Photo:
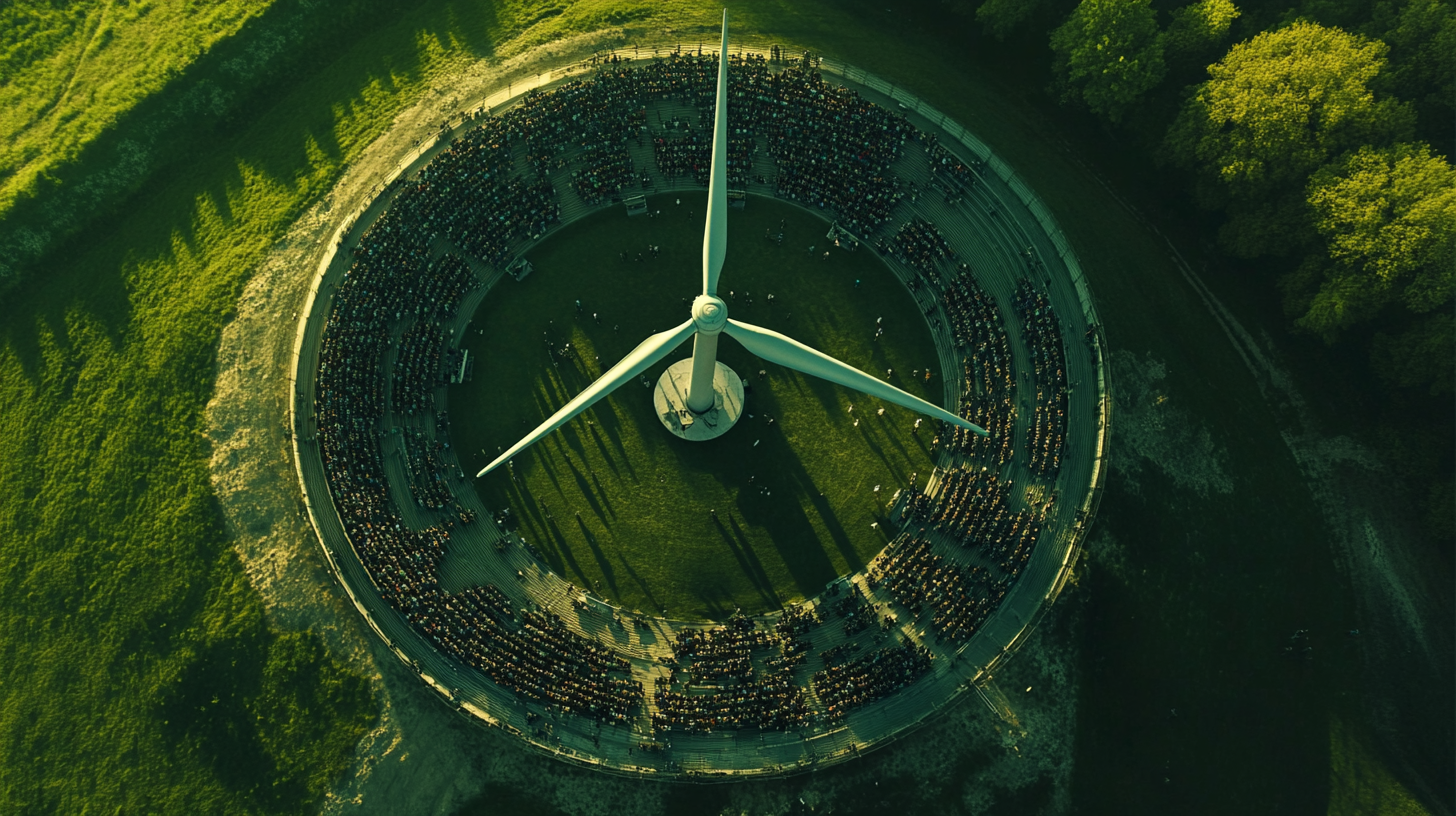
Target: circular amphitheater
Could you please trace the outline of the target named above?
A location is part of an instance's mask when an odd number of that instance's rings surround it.
[[[311,518],[333,572],[371,628],[450,705],[485,726],[504,729],[545,753],[601,770],[703,781],[798,772],[844,760],[903,736],[985,680],[1023,641],[1065,582],[1100,495],[1109,413],[1103,346],[1090,295],[1069,246],[1040,202],[982,143],[943,115],[877,78],[829,60],[748,47],[732,54],[730,94],[730,185],[743,203],[767,196],[812,210],[845,246],[877,254],[921,310],[938,351],[945,406],[992,432],[985,440],[951,428],[937,430],[936,469],[926,484],[899,486],[886,514],[890,543],[863,570],[837,578],[816,595],[767,614],[712,621],[667,619],[622,609],[564,578],[482,503],[450,445],[449,389],[471,369],[460,347],[473,314],[486,298],[508,298],[530,249],[578,219],[647,195],[705,189],[717,55],[638,47],[575,63],[470,103],[406,158],[367,207],[344,218],[300,316],[291,423],[298,472]],[[450,592],[439,572],[447,553],[470,559],[488,580]]]

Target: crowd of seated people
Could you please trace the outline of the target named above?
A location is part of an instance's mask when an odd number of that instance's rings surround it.
[[[640,131],[645,120],[645,110],[638,102],[639,93],[634,71],[620,66],[605,67],[590,77],[571,80],[546,91],[533,90],[522,96],[515,105],[502,113],[491,117],[477,130],[489,133],[488,141],[496,144],[517,145],[523,149],[523,162],[541,179],[569,165],[568,153],[578,148],[620,146]],[[473,130],[469,135],[478,139],[481,135]]]
[[[655,61],[634,72],[642,90],[649,98],[675,102],[705,111],[714,108],[715,102],[718,61],[716,55],[677,52],[662,60]],[[753,71],[767,71],[767,63],[755,57],[747,61],[735,56],[730,56],[730,86],[736,83],[745,69]]]
[[[663,175],[670,180],[686,176],[692,177],[696,183],[704,186],[708,185],[711,168],[712,131],[697,132],[689,128],[677,135],[665,133],[653,135],[655,161]],[[736,129],[728,136],[728,163],[725,175],[730,186],[741,187],[747,183],[753,145],[751,133]]]
[[[1011,460],[1014,450],[1012,431],[1016,415],[1014,379],[1009,340],[997,304],[976,282],[967,264],[962,262],[955,277],[942,293],[942,304],[948,317],[953,338],[963,361],[964,383],[962,416],[989,432],[984,437],[962,428],[950,428],[950,449],[998,468]]]
[[[972,186],[975,181],[973,166],[964,163],[943,146],[933,134],[924,134],[921,140],[924,147],[932,176],[955,182],[965,186]],[[974,169],[979,169],[984,163],[978,160],[974,164]]]
[[[980,547],[984,553],[1011,576],[1019,574],[1040,535],[1042,518],[1048,505],[1021,511],[1013,511],[1010,506],[1010,484],[984,466],[963,464],[942,470],[940,486],[933,499],[911,486],[900,513],[902,522],[917,525],[926,525],[967,547]]]
[[[904,116],[873,104],[850,89],[825,82],[819,72],[811,68],[794,68],[761,76],[744,90],[748,99],[759,103],[753,108],[758,127],[767,139],[769,153],[777,162],[776,192],[803,204],[837,211],[841,225],[856,235],[867,236],[888,220],[901,195],[890,167],[900,157],[903,144],[915,131]]]
[[[445,355],[445,330],[439,321],[432,319],[422,319],[407,326],[400,335],[398,351],[394,364],[389,406],[392,411],[411,417],[432,410],[434,403],[434,389],[441,385],[442,359]]]
[[[943,639],[951,643],[963,643],[971,637],[1004,597],[1009,580],[992,578],[987,570],[978,566],[966,566],[933,552],[929,540],[923,536],[901,536],[895,540],[871,566],[870,576],[877,586],[884,586],[900,604],[918,618],[927,606],[931,611],[930,627]]]
[[[763,137],[776,166],[775,185],[778,194],[807,205],[836,211],[841,224],[853,234],[867,235],[888,219],[901,194],[889,167],[899,157],[904,142],[918,133],[903,116],[870,103],[852,90],[830,84],[807,63],[772,72],[763,57],[730,57],[729,184],[740,187],[748,182],[757,137]],[[699,127],[695,130],[677,114],[665,122],[659,109],[653,135],[656,163],[668,178],[688,176],[700,184],[707,184],[717,65],[714,55],[678,54],[637,68],[608,61],[589,77],[571,81],[549,91],[533,91],[499,117],[491,117],[470,136],[477,142],[504,147],[524,145],[525,161],[546,184],[546,175],[573,162],[572,151],[579,147],[587,152],[575,159],[584,197],[593,202],[604,200],[612,183],[626,184],[619,160],[606,170],[589,155],[592,150],[617,149],[649,126],[648,104],[659,102],[697,108]],[[609,177],[596,187],[592,175]]]
[[[675,636],[673,649],[676,661],[690,665],[689,672],[693,683],[723,679],[749,679],[753,674],[752,650],[777,646],[781,640],[775,632],[757,628],[751,619],[735,615],[725,626],[708,629],[684,629]]]
[[[391,204],[391,210],[425,236],[440,236],[449,239],[466,252],[501,269],[514,259],[509,247],[518,239],[538,237],[560,219],[560,208],[553,185],[545,177],[527,180],[515,175],[510,137],[512,120],[525,116],[519,106],[503,117],[490,117],[455,140],[412,178],[402,181],[402,190]]]
[[[598,204],[616,199],[624,188],[630,186],[634,180],[633,163],[629,152],[622,145],[594,145],[584,150],[578,157],[580,168],[572,171],[573,184],[579,195],[589,204]]]
[[[434,390],[448,381],[448,372],[443,364],[448,357],[446,331],[442,323],[454,316],[466,293],[480,285],[462,259],[454,255],[447,255],[437,260],[427,262],[425,273],[406,287],[404,310],[395,316],[405,320],[414,319],[401,334],[393,370],[390,410],[410,416],[432,409]]]
[[[776,166],[774,184],[777,194],[808,206],[835,211],[841,224],[854,235],[868,235],[885,222],[901,196],[890,166],[899,158],[905,140],[919,135],[904,116],[870,103],[852,90],[829,83],[807,63],[772,72],[762,57],[730,57],[729,184],[740,187],[748,182],[757,137],[762,137]],[[491,117],[465,135],[470,145],[451,149],[470,157],[494,149],[502,156],[483,159],[487,164],[509,158],[512,145],[524,148],[524,162],[536,171],[538,188],[550,187],[546,176],[577,161],[576,180],[584,198],[593,203],[609,198],[612,185],[625,186],[631,171],[623,174],[621,157],[604,165],[592,151],[623,149],[652,122],[646,107],[655,102],[684,104],[699,110],[697,130],[676,115],[665,121],[659,109],[653,135],[656,163],[668,178],[688,176],[700,184],[707,184],[717,65],[715,56],[678,55],[635,68],[609,61],[588,78],[570,81],[549,91],[532,91],[500,116]],[[479,177],[424,178],[425,183],[442,183],[449,191],[504,184],[488,171]],[[453,223],[440,231],[458,241],[462,230]],[[494,264],[496,253],[471,249]],[[553,223],[548,211],[543,224]]]
[[[1004,535],[987,544],[987,552],[1006,573],[1013,577],[1019,576],[1026,564],[1041,533],[1043,513],[1033,510],[1026,510],[1015,514],[1012,518]]]
[[[1033,364],[1034,386],[1036,390],[1034,414],[1027,431],[1027,438],[1030,467],[1035,472],[1053,479],[1058,474],[1066,442],[1066,415],[1068,404],[1066,369],[1060,324],[1044,291],[1023,279],[1018,287],[1015,305],[1023,324],[1023,329]]]
[[[782,730],[805,724],[810,716],[802,687],[793,682],[789,664],[785,660],[785,642],[778,630],[761,630],[747,617],[735,616],[719,628],[682,630],[674,637],[673,673],[667,678],[660,678],[653,696],[657,709],[652,721],[657,731],[677,729],[692,733],[753,728]],[[802,646],[787,646],[797,654]],[[761,656],[770,649],[774,654]]]
[[[870,103],[851,90],[829,84],[807,61],[773,73],[762,56],[730,57],[729,98],[729,183],[738,186],[748,182],[755,137],[762,136],[776,165],[775,186],[777,194],[809,206],[836,211],[843,226],[856,235],[866,235],[888,219],[900,196],[889,168],[914,130],[903,116]],[[603,70],[630,76],[639,89],[638,100],[673,102],[698,108],[701,133],[682,136],[677,133],[685,122],[659,119],[654,152],[663,171],[670,176],[692,175],[701,184],[707,184],[709,135],[713,122],[717,65],[714,55],[678,54],[631,71],[612,64]]]
[[[533,90],[524,95],[517,104],[496,118],[506,140],[523,146],[525,162],[540,178],[567,166],[570,150],[595,146],[619,146],[638,134],[645,121],[645,110],[638,102],[639,90],[635,71],[617,65],[603,68],[589,77],[567,81],[549,90]]]
[[[415,428],[406,428],[403,435],[403,443],[408,471],[408,478],[411,494],[417,506],[429,509],[444,509],[454,504],[454,497],[448,485],[447,471],[441,457],[449,445],[443,438],[430,438]]]
[[[803,687],[795,682],[788,672],[776,672],[763,675],[749,682],[737,683],[714,691],[685,690],[676,692],[660,677],[653,697],[658,711],[652,717],[654,731],[661,732],[677,729],[689,733],[708,733],[718,730],[738,730],[748,728],[768,730],[787,730],[809,724],[812,717]]]
[[[776,166],[774,184],[777,194],[811,207],[834,210],[845,228],[857,236],[870,233],[886,220],[901,197],[889,168],[914,130],[903,116],[870,103],[852,90],[826,82],[809,60],[772,73],[762,56],[730,57],[729,106],[731,115],[728,178],[735,187],[748,181],[755,136],[763,136]],[[693,174],[700,184],[707,184],[707,134],[712,128],[717,65],[716,57],[688,55],[657,61],[637,71],[644,100],[673,101],[698,108],[704,132],[701,136],[676,139],[662,131],[657,152],[659,164],[669,175]]]
[[[336,287],[319,350],[314,412],[321,459],[336,508],[352,538],[354,529],[393,528],[398,520],[391,508],[384,479],[380,441],[384,404],[383,362],[389,339],[389,324],[404,310],[410,286],[427,267],[427,239],[396,215],[386,212],[371,228],[354,252],[354,263]]]
[[[514,612],[506,596],[493,586],[469,588],[453,595],[438,594],[428,608],[412,617],[432,642],[480,671],[500,685],[531,699],[557,705],[576,714],[609,723],[624,723],[641,703],[643,688],[630,677],[630,665],[610,649],[570,632],[556,615],[524,610]]]
[[[878,621],[874,607],[861,593],[857,586],[850,584],[844,594],[829,604],[830,610],[837,616],[843,619],[843,631],[846,636],[853,636],[867,629]]]
[[[926,521],[966,546],[985,545],[994,547],[1011,538],[1019,528],[1017,522],[1019,515],[1009,508],[1009,499],[1011,484],[986,468],[972,465],[951,468],[943,472],[940,489],[934,511]]]
[[[608,722],[622,721],[641,703],[642,689],[627,676],[628,664],[602,647],[569,631],[557,620],[531,612],[514,619],[499,591],[479,589],[451,596],[439,587],[438,572],[454,521],[414,531],[405,524],[389,494],[382,457],[386,354],[392,332],[409,316],[434,318],[428,310],[416,314],[423,292],[436,292],[439,309],[458,305],[459,265],[428,262],[430,233],[405,217],[409,213],[389,210],[371,226],[353,252],[353,264],[336,287],[320,345],[315,410],[321,458],[331,496],[350,543],[385,602],[397,610],[440,649],[476,667],[499,684],[532,699]],[[426,455],[411,457],[412,482],[430,490],[427,506],[440,506],[447,498],[442,462],[425,447]]]
[[[842,663],[831,664],[812,675],[811,684],[822,705],[823,716],[830,721],[840,719],[855,709],[888,696],[913,683],[930,670],[932,657],[928,650],[914,643],[882,648]]]
[[[765,662],[767,667],[773,670],[792,668],[803,663],[812,649],[812,642],[807,635],[823,621],[817,610],[810,604],[799,604],[786,610],[775,624],[775,631],[780,638],[782,655],[770,656]]]
[[[955,260],[956,255],[935,225],[921,218],[917,217],[902,225],[893,237],[892,250],[895,257],[903,263],[923,273],[931,273],[941,261]]]

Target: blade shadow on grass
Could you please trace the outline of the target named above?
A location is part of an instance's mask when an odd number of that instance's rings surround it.
[[[593,490],[591,485],[578,467],[572,462],[568,460],[565,464],[571,470],[580,494],[586,501],[596,516],[606,524],[606,510]]]
[[[649,585],[640,575],[624,555],[618,555],[624,569],[650,603],[653,609],[659,612],[663,611],[664,607]]]
[[[599,543],[596,536],[578,516],[576,520],[580,532],[588,545],[595,559],[601,570],[607,585],[611,589],[612,596],[620,600],[621,596],[617,585],[615,568],[613,567]]]
[[[761,601],[769,608],[776,608],[778,604],[769,581],[754,566],[737,538],[720,519],[714,516],[713,524],[722,539],[732,553],[742,572],[758,594]]]
[[[744,562],[746,562],[750,572],[763,587],[763,592],[767,594],[766,600],[771,608],[782,608],[782,602],[778,595],[768,574],[753,548],[750,540],[739,524],[736,517],[730,516],[729,520],[732,536],[736,541]]]
[[[745,521],[765,530],[800,593],[807,597],[838,574],[825,550],[820,545],[812,523],[802,509],[794,510],[755,501],[752,496],[740,496],[737,505],[738,511]]]
[[[622,441],[622,434],[619,420],[615,407],[614,409],[602,413],[597,424],[616,449],[617,456],[603,456],[615,473],[619,472],[618,463],[623,464],[633,480],[638,478],[636,471]],[[617,395],[606,397],[606,402],[611,402]]]
[[[564,535],[553,516],[547,518],[543,530],[548,536],[566,568],[577,577],[583,587],[590,588],[592,583],[580,565]]]
[[[615,459],[611,452],[602,438],[602,435],[598,428],[599,420],[588,426],[588,431],[602,459],[612,470],[615,475],[620,475]],[[595,475],[593,471],[593,479]]]

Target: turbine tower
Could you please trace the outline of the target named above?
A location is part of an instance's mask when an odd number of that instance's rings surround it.
[[[690,319],[675,328],[652,335],[568,403],[478,473],[477,478],[486,475],[520,451],[548,435],[671,353],[690,336],[694,337],[693,355],[674,364],[661,376],[653,399],[666,428],[685,440],[702,441],[720,436],[735,424],[744,403],[741,378],[715,359],[720,334],[728,334],[758,358],[830,381],[987,436],[988,432],[956,415],[777,332],[728,318],[727,306],[717,295],[718,278],[726,253],[727,229],[727,154],[728,16],[725,8],[719,60],[709,193],[703,247],[703,293],[693,301]]]

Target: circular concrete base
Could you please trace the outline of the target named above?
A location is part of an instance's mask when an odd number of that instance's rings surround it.
[[[686,405],[691,378],[692,358],[686,358],[671,365],[659,379],[654,395],[654,408],[662,424],[677,437],[690,441],[707,441],[722,435],[732,428],[742,413],[744,402],[744,391],[741,379],[734,371],[722,363],[717,361],[714,377],[715,406],[702,414],[694,414]]]

